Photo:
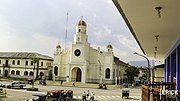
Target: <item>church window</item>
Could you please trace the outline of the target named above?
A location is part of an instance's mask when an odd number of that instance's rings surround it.
[[[27,76],[28,75],[28,71],[25,71],[24,74],[25,75]]]
[[[11,75],[14,75],[15,73],[15,71],[13,69],[11,72]]]
[[[16,75],[20,75],[20,71],[18,69],[16,72]]]
[[[32,75],[34,74],[31,70],[29,74],[30,76],[34,76]]]
[[[15,65],[15,60],[14,61],[13,59],[12,64]]]
[[[25,65],[28,65],[28,61],[26,61]]]
[[[79,29],[79,33],[81,30],[82,29]]]
[[[58,67],[56,65],[54,68],[54,73],[56,77],[58,74]]]
[[[18,65],[20,65],[20,61],[18,59],[17,64]]]
[[[1,61],[0,59],[0,63],[1,65]]]
[[[110,77],[110,69],[108,67],[106,70],[106,79],[109,79]]]
[[[1,71],[0,69],[0,73],[1,75]]]

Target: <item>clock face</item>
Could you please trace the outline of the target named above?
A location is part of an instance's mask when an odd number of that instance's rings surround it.
[[[75,56],[80,56],[81,52],[79,49],[76,49],[74,52]]]

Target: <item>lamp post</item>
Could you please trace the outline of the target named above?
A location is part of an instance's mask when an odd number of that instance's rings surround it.
[[[101,67],[101,63],[98,59],[99,65],[99,84],[102,84],[102,80]]]
[[[148,83],[150,83],[150,64],[149,59],[145,56],[136,52],[133,53],[135,54],[145,58],[146,59],[148,64],[147,64],[148,66],[147,70],[148,68],[148,76],[147,74],[148,79]]]

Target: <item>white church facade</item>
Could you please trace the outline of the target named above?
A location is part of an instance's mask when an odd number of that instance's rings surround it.
[[[69,50],[64,51],[59,44],[56,46],[56,50],[54,54],[53,69],[53,80],[60,80],[68,82],[72,82],[93,83],[100,83],[115,84],[119,84],[123,79],[125,72],[125,70],[128,66],[129,65],[123,62],[118,58],[114,56],[112,44],[111,46],[110,42],[107,46],[105,51],[101,51],[100,48],[96,49],[92,48],[88,42],[88,36],[86,32],[87,26],[86,22],[81,19],[78,23],[76,27],[76,32],[74,36],[74,42],[73,40],[72,45]]]

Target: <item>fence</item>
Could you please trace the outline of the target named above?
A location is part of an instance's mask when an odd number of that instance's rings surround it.
[[[165,82],[153,82],[153,83],[145,85],[142,85],[142,101],[169,101],[167,95],[167,94],[162,95],[162,90],[166,91],[167,90],[175,90],[176,85],[175,83]],[[178,94],[177,96],[179,96]]]

